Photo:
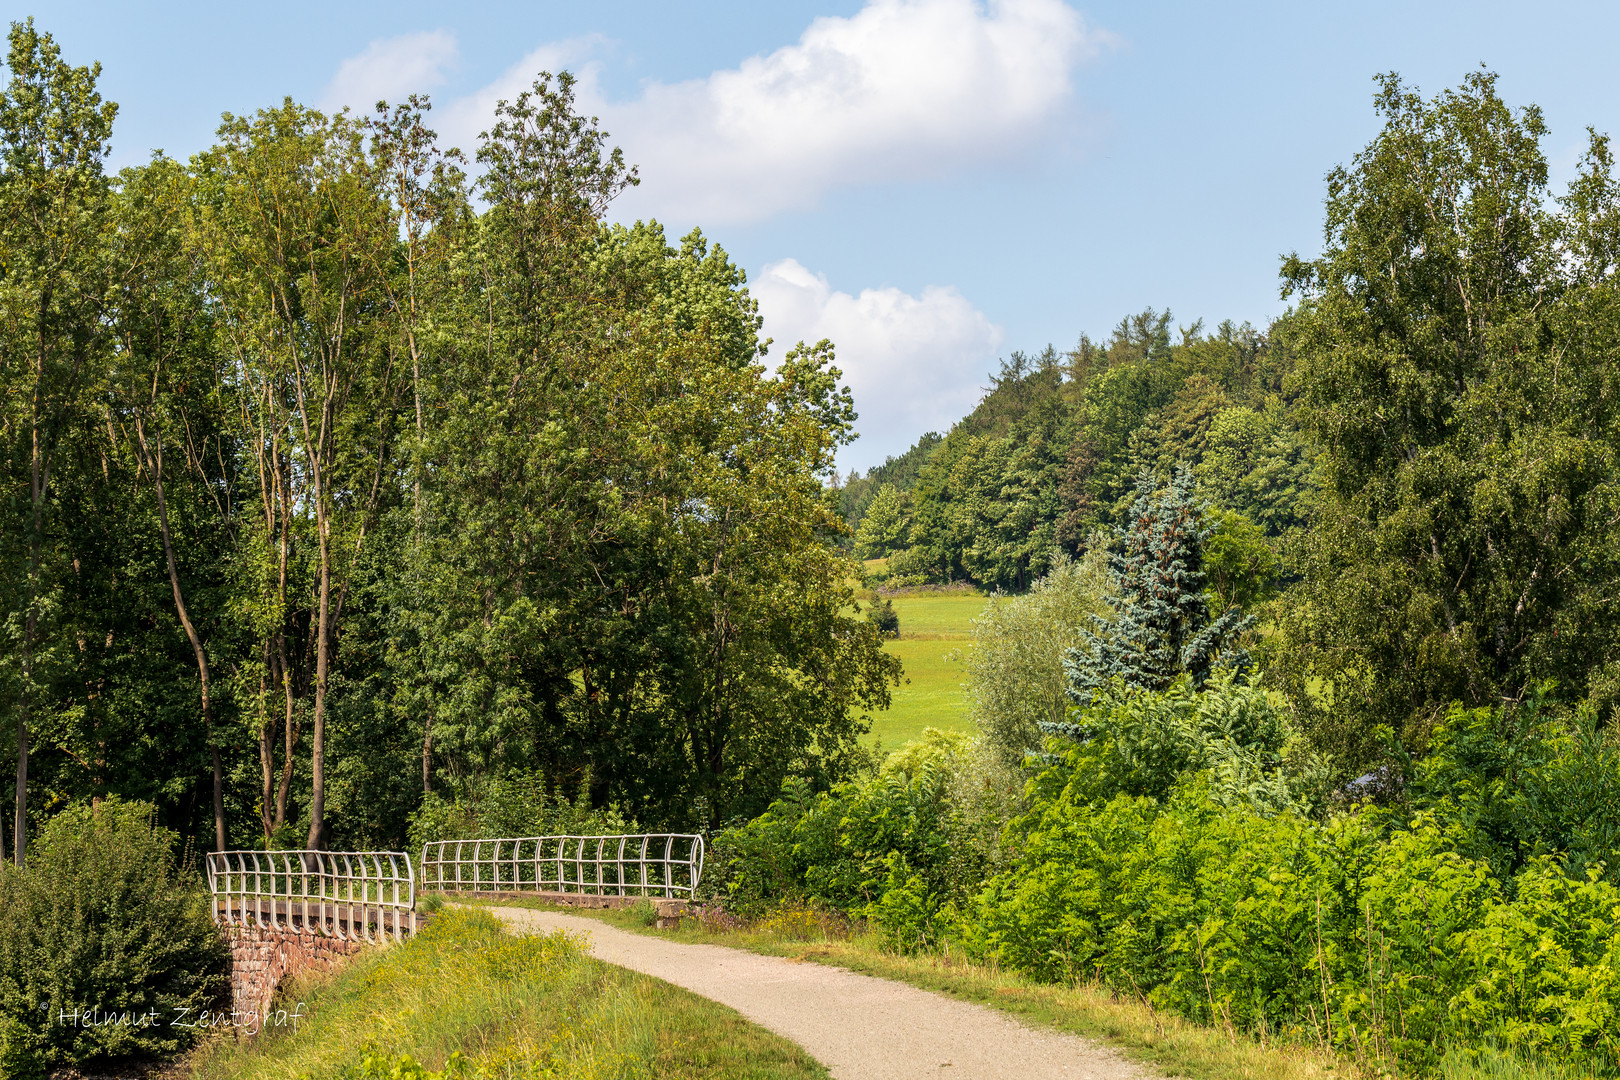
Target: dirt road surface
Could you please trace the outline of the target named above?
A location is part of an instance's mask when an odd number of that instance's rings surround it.
[[[1155,1075],[1109,1048],[1069,1035],[1026,1027],[1003,1013],[897,983],[826,966],[709,945],[686,944],[624,931],[589,918],[518,908],[490,908],[516,932],[565,930],[587,937],[593,957],[658,978],[735,1009],[748,1019],[797,1043],[841,1080],[1000,1080],[1153,1080]]]

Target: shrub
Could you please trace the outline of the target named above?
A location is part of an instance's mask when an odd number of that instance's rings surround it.
[[[656,905],[649,899],[645,897],[641,897],[631,904],[628,908],[629,913],[639,925],[646,927],[652,926],[657,922],[658,916]]]
[[[1613,854],[1620,845],[1620,750],[1613,730],[1599,727],[1595,710],[1584,704],[1565,715],[1550,709],[1539,694],[1518,709],[1467,709],[1455,704],[1431,733],[1428,757],[1404,764],[1410,805],[1456,827],[1466,854],[1489,863],[1500,878],[1509,879],[1536,857],[1556,854],[1572,877],[1582,879],[1591,867],[1611,876],[1618,868]]]
[[[1198,1020],[1258,1033],[1326,1041],[1368,1063],[1393,1062],[1418,1073],[1435,1069],[1447,1050],[1494,1044],[1547,1061],[1593,1066],[1620,1058],[1620,892],[1596,869],[1572,878],[1551,855],[1533,859],[1518,876],[1504,882],[1486,864],[1459,851],[1471,839],[1464,829],[1422,812],[1406,823],[1390,811],[1371,806],[1319,823],[1287,811],[1264,816],[1246,803],[1223,805],[1213,798],[1208,773],[1177,782],[1164,800],[1122,793],[1105,802],[1084,799],[1081,784],[1036,791],[1034,810],[1018,824],[1018,864],[989,881],[955,931],[967,950],[1046,980],[1100,978],[1120,991]]]
[[[983,867],[974,864],[974,846],[952,840],[964,827],[947,798],[964,747],[965,737],[930,730],[921,741],[893,755],[875,775],[816,794],[803,780],[788,781],[781,796],[759,818],[719,834],[715,840],[714,878],[729,907],[751,917],[787,901],[805,901],[860,915],[886,892],[895,855],[924,892],[942,903],[945,898],[969,895],[983,878]]]
[[[48,821],[31,851],[27,869],[0,874],[0,1051],[13,1075],[112,1060],[165,1056],[187,1049],[199,1028],[178,1026],[174,1019],[214,1006],[227,987],[225,946],[210,917],[207,898],[195,878],[176,867],[173,835],[151,824],[151,806],[109,798],[97,807],[77,804]],[[128,1022],[73,1023],[73,1014],[100,1019],[129,1016]]]
[[[880,601],[873,603],[869,609],[868,618],[876,627],[881,636],[895,638],[899,637],[900,627],[900,622],[898,614],[893,608],[892,599],[885,598]]]
[[[1038,785],[1050,794],[1065,783],[1074,789],[1064,797],[1077,802],[1105,802],[1120,793],[1162,799],[1193,773],[1207,773],[1209,793],[1222,804],[1246,803],[1263,812],[1305,808],[1322,798],[1328,772],[1290,729],[1283,712],[1261,686],[1258,676],[1240,676],[1229,669],[1217,672],[1199,693],[1185,673],[1160,692],[1129,688],[1116,679],[1096,690],[1086,705],[1075,707],[1050,746],[1059,766],[1042,775]]]
[[[1023,596],[993,598],[973,624],[973,648],[966,653],[971,714],[989,749],[1011,768],[1021,766],[1027,753],[1040,745],[1039,722],[1062,722],[1070,702],[1063,655],[1083,640],[1083,632],[1097,618],[1106,620],[1113,613],[1108,601],[1114,587],[1108,572],[1106,537],[1098,534],[1080,561],[1059,553],[1050,571]]]

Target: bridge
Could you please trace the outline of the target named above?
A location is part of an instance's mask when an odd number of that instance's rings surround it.
[[[416,933],[429,917],[416,912],[419,870],[422,888],[442,894],[494,898],[533,897],[565,906],[618,907],[648,899],[655,903],[660,926],[680,919],[701,880],[705,851],[703,838],[688,834],[627,834],[603,836],[557,836],[441,841],[425,844],[418,864],[402,851],[239,850],[209,853],[206,865],[215,921],[226,938],[231,954],[232,1005],[250,1032],[268,1015],[278,986],[288,975],[329,971],[338,960],[371,945],[395,944]]]

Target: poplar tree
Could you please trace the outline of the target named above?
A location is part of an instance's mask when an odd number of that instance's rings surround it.
[[[54,482],[60,455],[79,430],[98,430],[85,390],[97,382],[107,345],[100,319],[105,285],[105,238],[111,189],[102,167],[117,106],[102,100],[96,88],[100,65],[74,68],[62,60],[53,38],[36,30],[31,19],[11,25],[7,66],[11,77],[0,99],[0,350],[5,357],[0,369],[0,440],[10,487],[23,493],[20,513],[5,522],[3,564],[7,596],[5,630],[16,665],[11,673],[17,746],[13,856],[21,866],[27,847],[27,797],[31,726],[48,693],[40,662],[47,661],[61,553],[52,542]]]

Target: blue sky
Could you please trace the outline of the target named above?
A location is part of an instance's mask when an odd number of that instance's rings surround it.
[[[1352,156],[1375,132],[1372,76],[1395,69],[1427,94],[1455,84],[1481,61],[1499,73],[1508,102],[1541,104],[1553,131],[1546,144],[1556,183],[1570,175],[1588,126],[1620,134],[1620,68],[1613,59],[1620,7],[1612,4],[1366,3],[1352,5],[1076,3],[1059,0],[778,0],[774,3],[329,3],[136,5],[58,1],[33,13],[74,64],[100,60],[104,93],[121,104],[114,164],[140,162],[153,147],[181,157],[207,146],[220,111],[246,112],[288,96],[328,106],[429,91],[441,132],[469,147],[494,96],[509,96],[540,67],[566,66],[582,74],[582,98],[642,169],[645,182],[615,210],[623,218],[657,216],[675,237],[697,224],[747,269],[777,343],[832,336],[861,413],[861,437],[841,458],[862,469],[962,415],[1008,351],[1071,346],[1083,330],[1102,335],[1127,312],[1168,305],[1181,324],[1230,318],[1262,325],[1281,311],[1276,274],[1280,254],[1319,246],[1324,173]]]

